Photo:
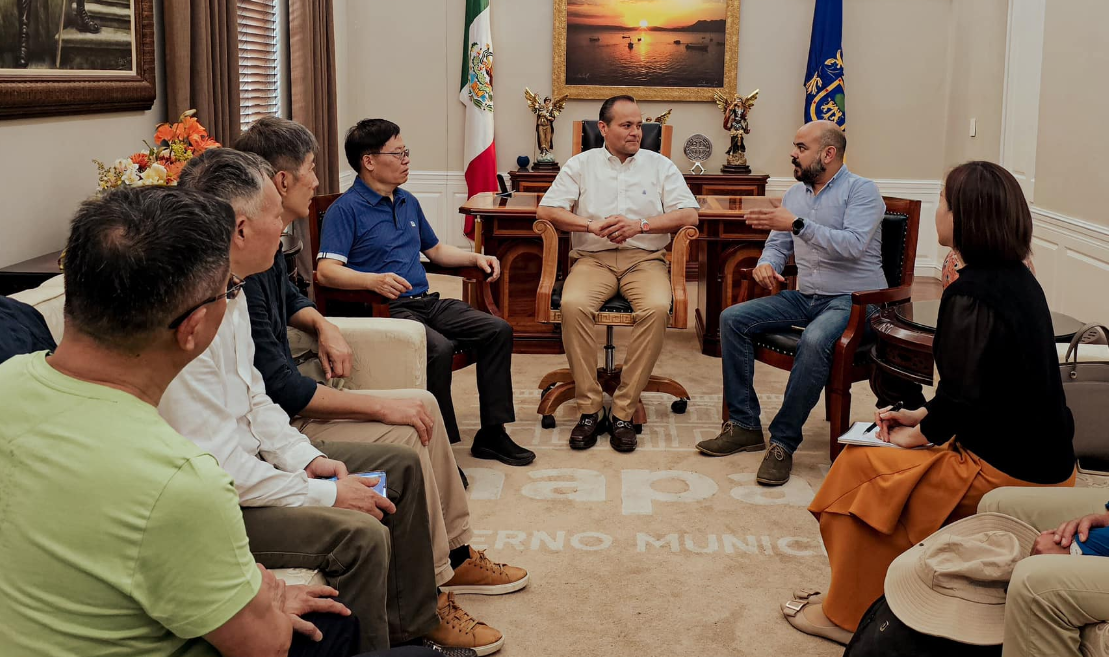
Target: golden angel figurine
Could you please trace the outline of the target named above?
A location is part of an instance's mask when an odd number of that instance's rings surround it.
[[[536,116],[536,136],[539,153],[536,163],[554,163],[553,148],[554,121],[564,108],[569,95],[564,95],[554,100],[548,96],[540,100],[540,98],[528,88],[524,89],[529,108]]]
[[[662,114],[655,118],[647,117],[643,120],[646,122],[656,122],[662,125],[666,125],[668,121],[673,110],[672,111],[672,107]]]
[[[749,134],[748,114],[759,94],[758,89],[746,96],[737,93],[731,100],[717,91],[713,94],[718,108],[724,113],[723,128],[730,131],[731,139],[730,147],[727,151],[727,162],[721,170],[726,173],[750,173],[750,168],[747,164],[744,141],[744,135]]]

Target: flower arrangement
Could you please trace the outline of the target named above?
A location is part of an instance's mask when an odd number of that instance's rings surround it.
[[[219,143],[209,136],[206,130],[194,116],[195,110],[190,109],[183,113],[177,123],[163,123],[158,126],[154,135],[154,147],[144,140],[147,149],[117,160],[111,166],[94,159],[98,169],[98,188],[103,191],[123,186],[175,185],[182,169],[188,160],[210,148],[221,147]]]

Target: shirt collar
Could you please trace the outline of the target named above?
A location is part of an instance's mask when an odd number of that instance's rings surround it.
[[[833,177],[824,187],[825,190],[833,186],[833,185],[841,176],[849,173],[846,164],[843,164]],[[811,184],[805,183],[806,190],[810,195],[813,194],[813,188]]]
[[[620,162],[619,157],[611,153],[607,147],[607,143],[602,147],[606,154],[606,159],[610,162],[614,163],[618,166],[622,166],[627,163],[635,160],[636,155],[629,156],[624,162]]]
[[[376,206],[384,200],[388,202],[388,198],[378,193],[363,181],[360,176],[357,176],[352,188],[362,196],[370,205]],[[394,190],[393,199],[394,203],[400,200],[401,196],[401,190],[399,186]]]

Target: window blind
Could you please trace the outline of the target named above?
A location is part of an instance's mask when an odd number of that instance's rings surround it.
[[[241,129],[245,130],[257,119],[278,114],[280,109],[279,88],[278,20],[276,0],[237,0],[240,89],[240,115]]]

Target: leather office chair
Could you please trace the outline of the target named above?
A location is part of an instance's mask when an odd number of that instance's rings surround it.
[[[830,458],[833,462],[843,448],[836,440],[848,430],[850,422],[851,386],[854,382],[869,380],[874,366],[871,357],[873,338],[863,341],[868,322],[865,309],[869,305],[890,306],[910,301],[915,266],[921,202],[914,200],[885,197],[886,214],[882,222],[882,264],[889,288],[852,293],[852,309],[847,327],[834,348],[832,366],[825,390],[826,416],[830,423]],[[759,334],[752,336],[756,360],[780,369],[791,370],[802,332],[795,328],[776,332]],[[753,280],[753,267],[737,270],[741,282],[740,299],[749,299]],[[797,265],[787,265],[782,273],[785,278],[797,277]],[[727,420],[726,405],[722,413]]]
[[[572,155],[579,154],[583,151],[602,147],[605,139],[601,135],[597,120],[573,121]],[[644,123],[640,147],[657,152],[670,158],[673,133],[673,126],[656,123]]]
[[[377,293],[367,290],[351,290],[328,287],[320,283],[314,267],[312,277],[315,303],[320,313],[325,316],[329,315],[329,305],[337,301],[346,316],[369,309],[372,317],[389,317],[389,299]],[[441,274],[461,277],[467,283],[472,284],[478,301],[477,307],[496,316],[501,316],[492,295],[489,284],[486,279],[487,274],[478,267],[444,268],[429,262],[423,262],[424,267],[428,274]],[[315,266],[315,255],[319,253],[320,235],[326,211],[342,194],[328,194],[315,196],[310,203],[308,220],[313,262]],[[452,370],[458,370],[477,362],[456,344],[452,364]]]
[[[560,305],[565,272],[559,275],[559,233],[551,223],[540,219],[532,227],[543,239],[542,270],[536,298],[536,319],[543,323],[561,323]],[[605,393],[611,396],[620,383],[621,366],[615,363],[614,327],[634,325],[631,303],[618,293],[602,305],[596,319],[596,324],[606,326],[605,366],[598,368],[598,379]],[[697,227],[685,226],[674,235],[670,267],[672,302],[667,327],[685,329],[688,323],[687,315],[686,266],[690,242],[698,236]],[[575,398],[577,392],[569,368],[562,368],[545,374],[538,386],[543,390],[537,412],[542,415],[542,427],[547,429],[556,427],[554,412],[565,402]],[[672,411],[680,414],[686,412],[689,394],[681,384],[674,380],[652,374],[643,392],[663,392],[679,398],[671,404]],[[636,433],[641,433],[646,414],[641,401],[633,414],[632,420]]]

